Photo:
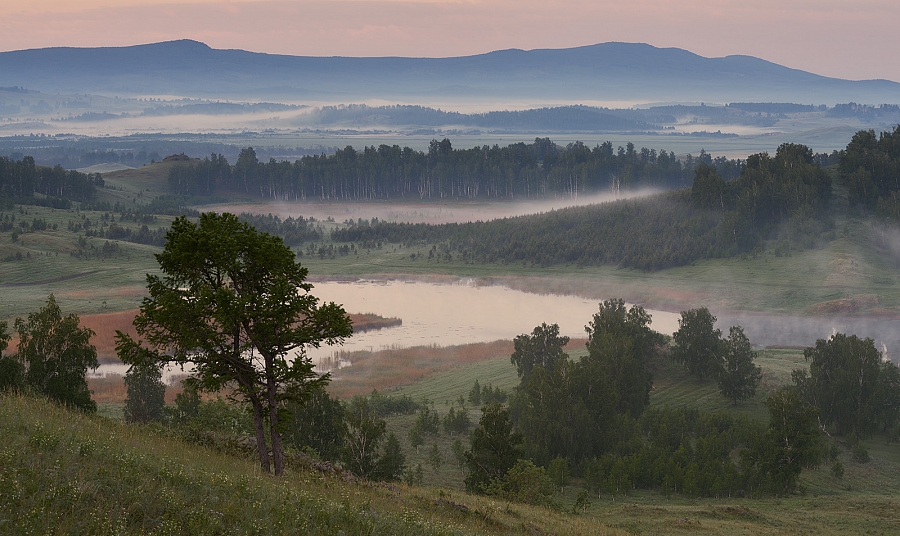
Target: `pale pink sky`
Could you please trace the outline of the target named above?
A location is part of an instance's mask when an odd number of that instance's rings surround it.
[[[610,41],[643,42],[660,47],[679,47],[710,58],[741,53],[824,75],[854,79],[883,78],[900,81],[900,0],[376,0],[0,0],[0,51],[57,46],[121,46],[185,38],[200,40],[215,48],[235,48],[268,53],[323,56],[418,56],[439,57],[475,54],[506,48],[562,48]]]

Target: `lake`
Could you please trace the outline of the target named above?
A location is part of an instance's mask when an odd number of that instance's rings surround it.
[[[343,346],[308,349],[308,353],[315,363],[331,362],[337,351],[371,350],[429,345],[447,346],[511,339],[520,334],[529,333],[540,323],[559,324],[561,335],[577,338],[586,337],[585,328],[599,308],[599,301],[569,295],[535,294],[500,286],[483,286],[470,278],[451,283],[436,283],[396,280],[361,280],[349,282],[314,282],[313,294],[322,300],[342,304],[346,311],[356,313],[373,313],[381,316],[402,318],[402,326],[358,333],[346,341]],[[787,345],[792,346],[813,346],[817,338],[829,338],[836,331],[873,338],[879,350],[891,355],[888,350],[900,344],[900,320],[885,318],[843,317],[829,318],[747,313],[722,313],[716,326],[727,336],[729,325],[740,325],[755,346]],[[654,330],[670,335],[678,329],[678,313],[648,309]],[[127,369],[124,365],[102,365],[97,374],[110,372],[124,374]],[[166,377],[181,373],[180,368],[167,372]]]

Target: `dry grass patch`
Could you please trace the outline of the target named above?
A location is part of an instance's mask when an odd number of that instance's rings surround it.
[[[444,347],[434,345],[373,351],[336,352],[337,361],[349,361],[352,365],[333,372],[333,380],[329,386],[329,391],[335,396],[343,398],[359,394],[368,394],[375,388],[380,391],[411,383],[433,374],[459,366],[483,361],[500,356],[510,356],[513,350],[512,341],[496,341],[492,342]]]

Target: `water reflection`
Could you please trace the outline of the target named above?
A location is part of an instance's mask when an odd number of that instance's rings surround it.
[[[528,333],[540,323],[559,324],[561,334],[574,338],[585,336],[584,328],[598,309],[598,301],[575,296],[530,293],[501,286],[479,286],[472,280],[439,284],[415,281],[360,280],[351,282],[315,282],[313,293],[322,300],[342,304],[345,310],[356,313],[370,313],[402,319],[402,326],[358,333],[346,341],[342,347],[309,348],[308,355],[324,369],[347,365],[336,356],[337,351],[378,350],[427,345],[447,346],[510,339],[522,333]],[[747,313],[722,313],[717,325],[726,336],[730,325],[741,325],[755,346],[786,345],[805,347],[814,345],[817,338],[829,338],[835,330],[874,339],[879,350],[895,349],[900,343],[900,322],[895,319],[801,317]],[[652,328],[669,336],[678,329],[680,314],[648,309],[652,319]],[[128,368],[124,365],[102,365],[98,373],[115,372],[123,375]],[[166,373],[166,379],[184,372],[177,366]]]
[[[345,310],[402,318],[403,324],[399,327],[356,334],[343,345],[342,350],[378,350],[394,347],[406,347],[435,344],[445,346],[511,339],[522,333],[529,333],[540,323],[559,324],[561,334],[574,338],[586,336],[584,328],[598,309],[598,301],[574,296],[529,293],[500,286],[478,286],[470,279],[451,284],[436,284],[423,282],[362,280],[353,282],[315,282],[314,294],[324,300],[343,304]],[[678,329],[677,314],[661,311],[647,310],[653,316],[652,328],[666,334]],[[335,354],[335,348],[325,347],[308,352],[315,361],[327,359]]]

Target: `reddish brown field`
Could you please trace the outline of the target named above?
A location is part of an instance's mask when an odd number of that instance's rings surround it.
[[[92,329],[95,333],[90,342],[97,348],[98,356],[101,362],[118,362],[115,349],[115,331],[119,330],[137,339],[137,334],[132,323],[139,310],[135,309],[127,311],[80,316],[80,326]],[[368,313],[365,314],[349,314],[354,330],[360,332],[397,326],[402,324],[402,320],[398,318],[387,318]],[[18,341],[12,341],[9,348],[14,348]]]
[[[128,311],[84,316],[80,317],[80,326],[92,329],[96,334],[90,341],[97,347],[100,362],[118,362],[115,350],[115,331],[120,330],[136,338],[137,334],[132,324],[138,309]],[[123,377],[116,374],[109,374],[104,377],[91,377],[87,379],[89,388],[92,392],[92,398],[95,402],[119,404],[124,403],[127,393]],[[401,319],[381,317],[370,313],[349,315],[355,331],[362,331],[387,328],[401,325]],[[173,403],[176,395],[182,391],[180,381],[175,381],[167,387],[165,398],[167,404]],[[13,340],[9,346],[14,349],[17,341]]]
[[[427,346],[377,351],[338,352],[339,359],[351,361],[352,366],[341,369],[333,374],[335,380],[328,385],[331,394],[340,398],[346,398],[358,394],[368,394],[374,389],[381,391],[389,388],[414,382],[426,376],[448,370],[454,367],[512,354],[513,350],[513,341],[496,341],[488,343],[481,343],[447,347]]]
[[[95,333],[90,342],[97,348],[98,356],[101,362],[118,362],[115,349],[115,334],[117,329],[137,339],[137,334],[132,323],[139,310],[135,309],[127,311],[80,316],[80,326],[92,329]]]
[[[375,351],[339,352],[339,360],[349,360],[353,365],[335,372],[327,390],[337,398],[348,398],[354,395],[371,393],[373,389],[384,390],[414,382],[427,376],[445,371],[455,367],[511,354],[513,350],[513,341],[495,341],[493,342],[444,347],[436,346],[426,346]],[[110,374],[102,378],[88,377],[88,385],[92,392],[92,399],[99,403],[124,403],[126,393],[123,376]],[[176,381],[166,389],[166,404],[174,403],[174,396],[182,390],[180,382]]]

